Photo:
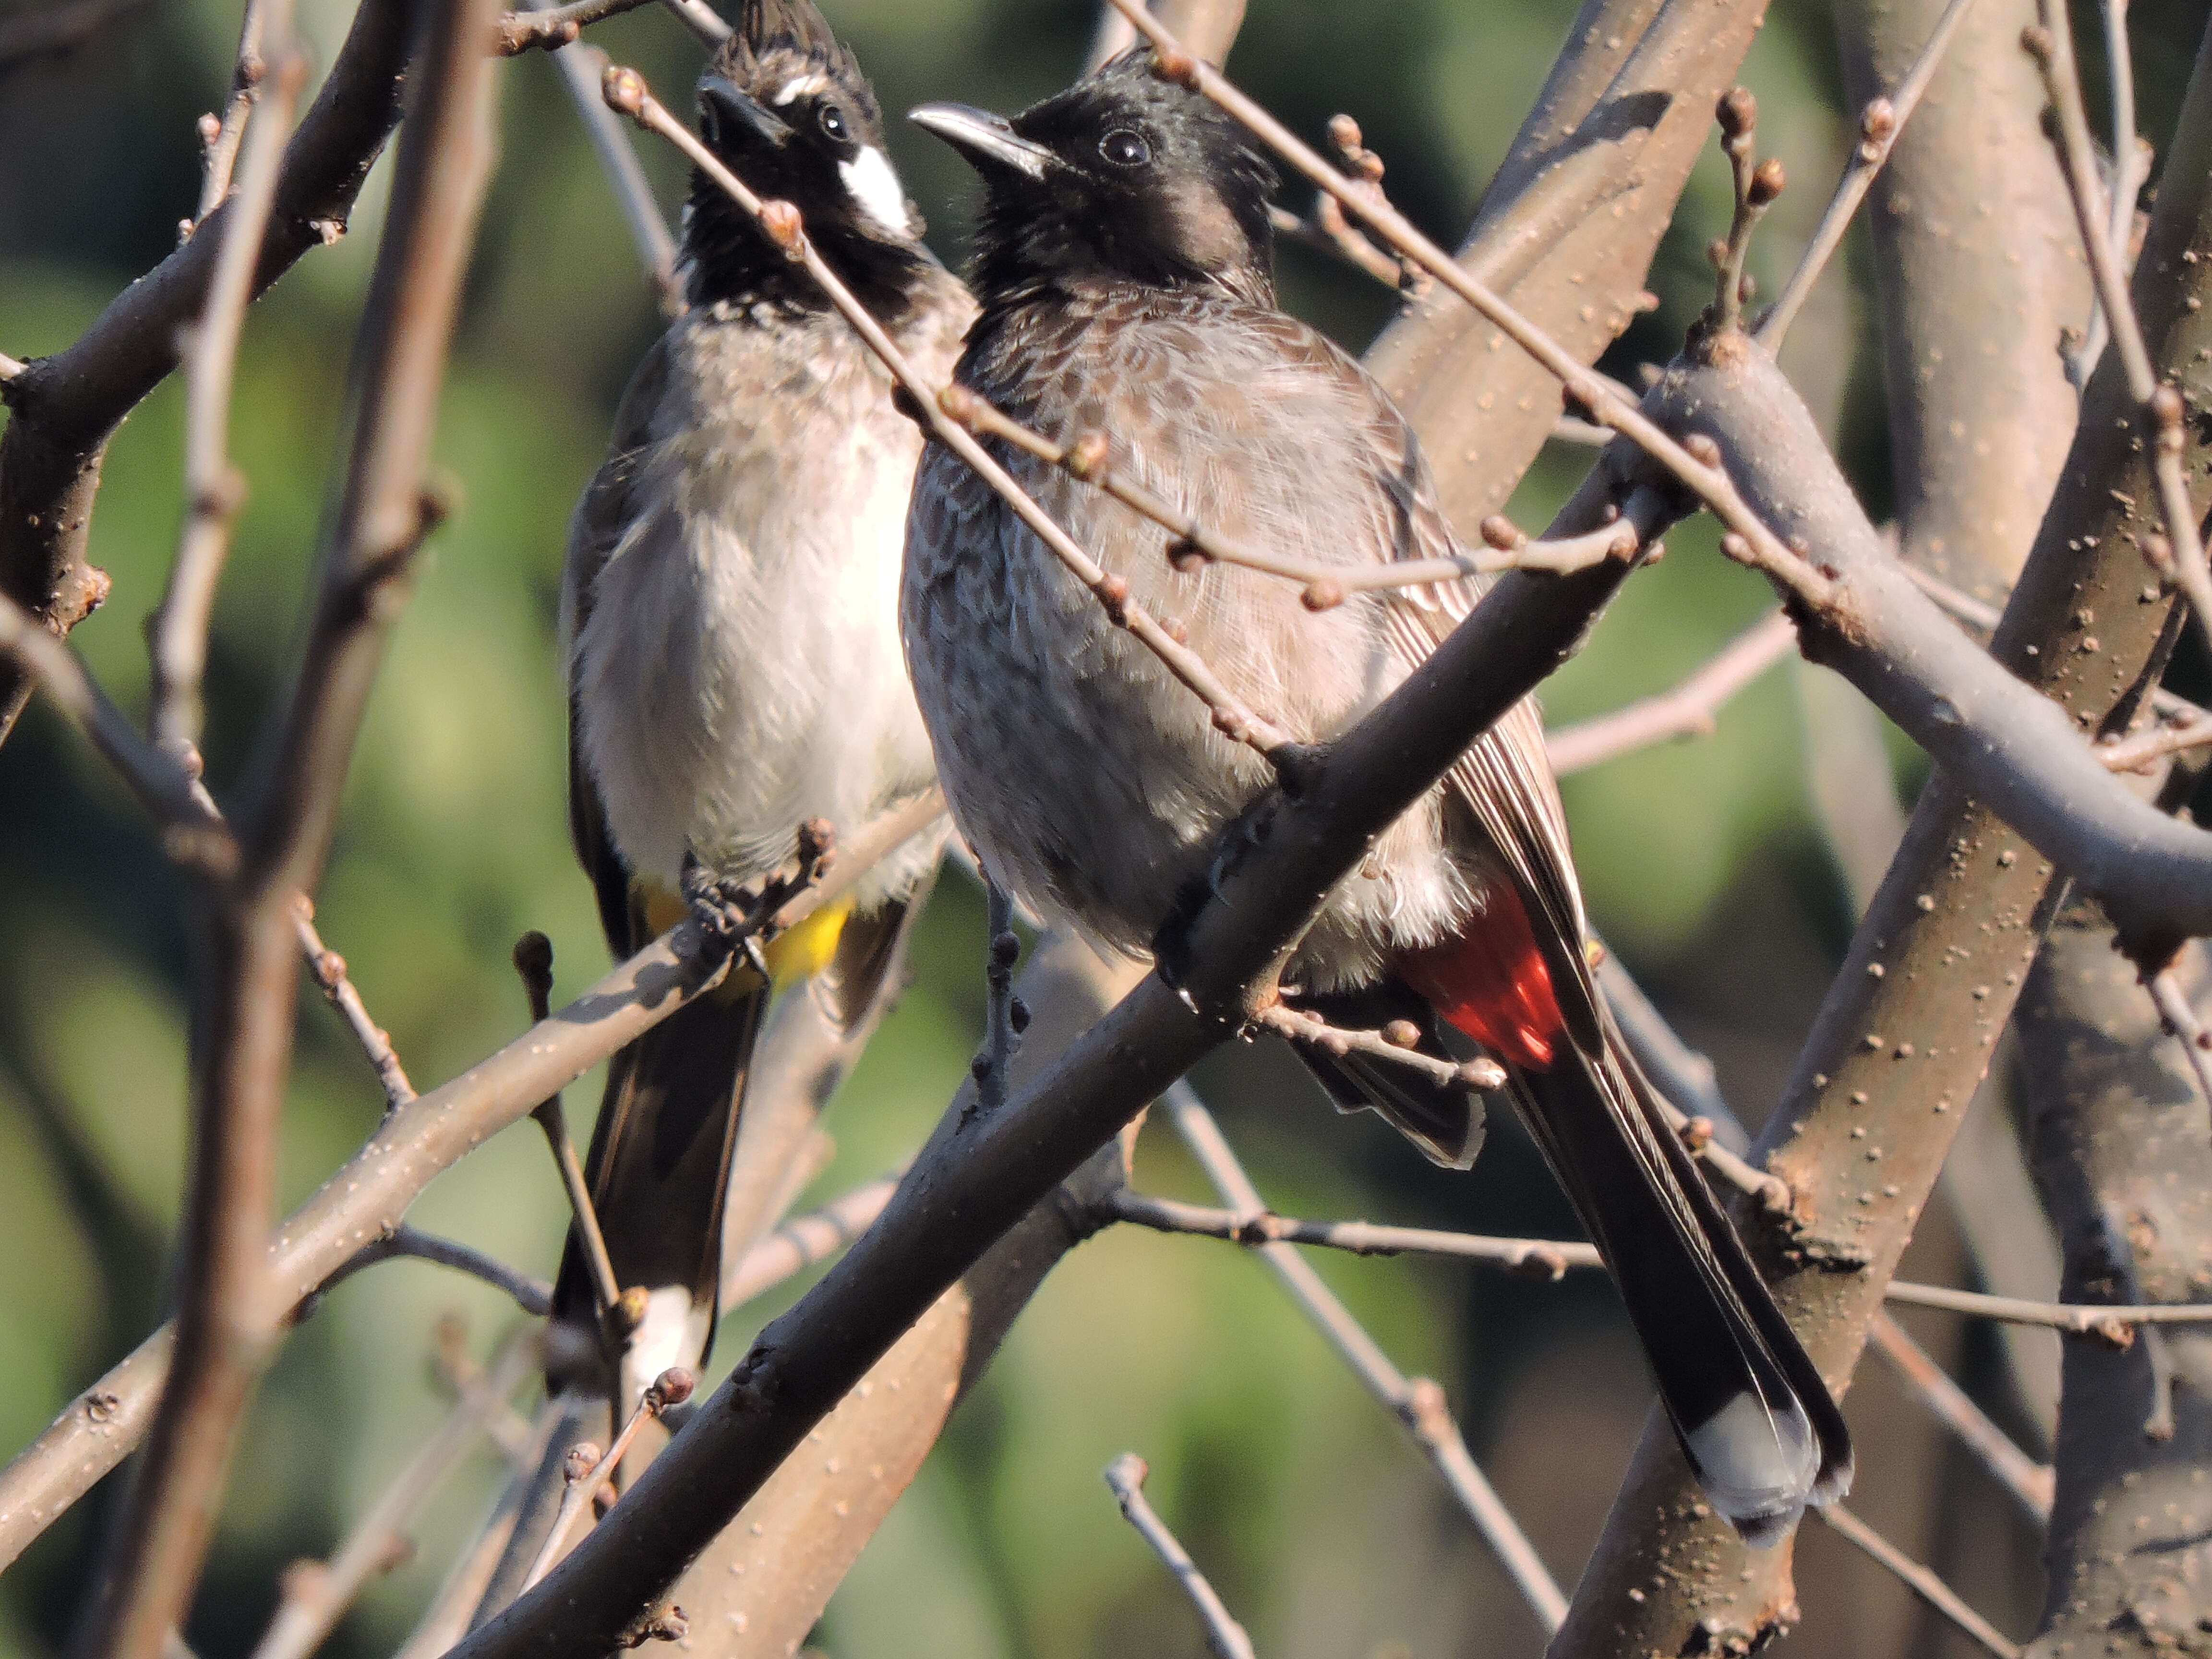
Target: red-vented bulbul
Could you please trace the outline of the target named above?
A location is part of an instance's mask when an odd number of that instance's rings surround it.
[[[1274,304],[1267,204],[1275,176],[1241,127],[1199,95],[1157,78],[1141,49],[1011,121],[954,105],[926,106],[914,118],[964,153],[986,185],[969,281],[983,309],[957,370],[957,381],[1060,441],[1105,434],[1115,465],[1230,537],[1312,563],[1352,565],[1456,553],[1420,449],[1402,416],[1356,361]],[[1582,902],[1534,706],[1525,701],[1476,743],[1329,897],[1284,975],[1306,1004],[1362,1025],[1403,1014],[1453,1025],[1505,1065],[1510,1094],[1614,1273],[1682,1446],[1714,1505],[1756,1541],[1847,1486],[1851,1458],[1842,1417],[1620,1040],[1591,978]],[[901,614],[909,664],[956,820],[986,866],[1044,914],[1067,917],[1112,945],[1139,951],[1206,877],[1221,833],[1273,779],[1262,758],[1215,731],[1208,713],[948,449],[932,447],[921,466],[908,530]],[[1478,595],[1474,584],[1358,595],[1319,615],[1304,609],[1297,584],[1219,562],[1177,572],[1165,530],[1057,470],[1000,443],[996,457],[1148,610],[1185,624],[1190,643],[1242,700],[1307,742],[1324,742],[1356,722],[1422,660]],[[1480,1139],[1475,1103],[1382,1062],[1310,1054],[1334,1095],[1374,1105],[1440,1163],[1465,1164]]]

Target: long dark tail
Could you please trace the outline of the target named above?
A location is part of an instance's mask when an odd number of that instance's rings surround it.
[[[641,1387],[671,1364],[698,1370],[711,1344],[716,1317],[724,1206],[730,1165],[748,1071],[770,994],[763,988],[725,997],[712,993],[676,1013],[614,1057],[586,1165],[586,1179],[619,1291],[645,1291],[643,1319],[630,1338],[629,1383]],[[555,1291],[554,1318],[568,1339],[554,1346],[571,1358],[601,1353],[599,1312],[583,1245],[572,1224]],[[615,1379],[599,1365],[596,1382],[611,1395]]]
[[[1595,1059],[1571,1044],[1553,1067],[1513,1071],[1517,1102],[1545,1155],[1608,1264],[1654,1371],[1659,1394],[1695,1474],[1715,1506],[1753,1544],[1770,1542],[1787,1531],[1807,1505],[1839,1499],[1850,1485],[1853,1456],[1840,1410],[1774,1302],[1687,1151],[1663,1118],[1653,1093],[1626,1059],[1607,1018],[1604,1051]]]

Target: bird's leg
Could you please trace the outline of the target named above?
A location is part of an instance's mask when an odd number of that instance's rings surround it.
[[[715,875],[687,850],[681,874],[683,896],[707,937],[724,951],[738,949],[764,981],[769,976],[756,923],[763,913],[763,889]]]

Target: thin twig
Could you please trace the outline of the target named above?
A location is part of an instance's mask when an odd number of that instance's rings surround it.
[[[246,483],[228,456],[234,367],[246,308],[252,293],[285,145],[307,69],[305,53],[295,49],[281,53],[270,87],[258,99],[239,167],[237,192],[215,234],[222,239],[204,306],[185,345],[185,515],[164,596],[146,625],[153,672],[149,731],[155,742],[183,758],[195,755],[202,722],[201,690],[216,586],[228,551],[233,524],[245,497]],[[265,0],[251,0],[250,17]]]
[[[1797,647],[1797,632],[1785,612],[1776,611],[1732,641],[1676,686],[1613,711],[1547,733],[1547,746],[1554,774],[1562,777],[1675,738],[1710,736],[1717,728],[1717,711]]]
[[[1115,1194],[1109,1206],[1117,1220],[1162,1232],[1218,1238],[1251,1247],[1277,1243],[1324,1247],[1366,1256],[1423,1253],[1484,1262],[1540,1279],[1555,1280],[1571,1268],[1594,1269],[1604,1265],[1594,1246],[1578,1242],[1498,1237],[1354,1221],[1320,1222],[1285,1218],[1264,1210],[1254,1212],[1203,1206],[1124,1189]]]
[[[1117,1218],[1158,1231],[1219,1238],[1264,1249],[1273,1244],[1306,1244],[1364,1255],[1419,1253],[1488,1262],[1552,1279],[1568,1270],[1603,1266],[1593,1245],[1568,1241],[1519,1239],[1358,1222],[1322,1222],[1278,1216],[1255,1200],[1249,1207],[1230,1194],[1234,1208],[1214,1209],[1133,1193],[1117,1196],[1112,1206]],[[2135,1324],[2212,1324],[2212,1304],[2075,1304],[2035,1302],[1901,1280],[1891,1282],[1883,1293],[1890,1301],[2124,1341]]]
[[[2102,7],[2112,117],[2112,175],[2107,233],[2112,247],[2124,258],[2131,239],[2136,199],[2148,176],[2150,158],[2136,130],[2131,52],[2127,29],[2128,0],[2106,0]],[[2067,358],[2067,370],[2077,392],[2084,389],[2109,339],[2109,327],[2103,306],[2093,295],[2091,316],[2081,348]]]
[[[2167,1030],[2176,1038],[2196,1080],[2200,1096],[2209,1106],[2212,1106],[2212,1032],[2209,1032],[2198,1018],[2191,1001],[2170,969],[2151,976],[2148,982],[2150,995]]]
[[[1419,1039],[1419,1030],[1406,1022],[1406,1030],[1361,1030],[1336,1026],[1310,1012],[1279,1003],[1259,1012],[1253,1023],[1297,1044],[1311,1046],[1340,1055],[1355,1052],[1419,1072],[1436,1084],[1475,1091],[1487,1091],[1503,1087],[1507,1080],[1504,1067],[1487,1057],[1462,1064],[1421,1053],[1412,1045]]]
[[[2108,210],[2085,112],[2068,16],[2052,0],[2037,0],[2039,22],[2023,31],[2022,42],[2040,69],[2057,120],[2058,150],[2095,287],[2123,367],[2130,396],[2140,407],[2143,438],[2151,453],[2167,545],[2162,550],[2146,545],[2146,556],[2159,563],[2162,553],[2172,580],[2181,588],[2208,642],[2212,642],[2212,579],[2183,464],[2183,423],[2187,407],[2179,389],[2159,382],[2130,295],[2119,245],[2108,232]],[[2125,174],[2127,157],[2115,157],[2116,170]]]
[[[618,1467],[642,1425],[690,1398],[696,1383],[690,1370],[678,1365],[664,1370],[646,1388],[638,1404],[604,1454],[589,1443],[580,1443],[568,1453],[567,1485],[554,1522],[526,1578],[523,1589],[535,1585],[559,1559],[570,1531],[585,1507]]]
[[[535,49],[556,49],[576,40],[582,27],[654,3],[651,0],[574,0],[573,3],[510,11],[499,19],[496,50],[505,56]]]
[[[599,1306],[603,1312],[614,1310],[622,1292],[599,1221],[575,1144],[568,1127],[561,1091],[556,1091],[532,1112],[554,1158],[569,1206]],[[511,957],[525,988],[533,1026],[544,1023],[550,1017],[553,957],[552,944],[544,933],[533,930],[520,935]]]
[[[1404,268],[1346,221],[1332,197],[1317,196],[1314,216],[1306,219],[1271,204],[1269,210],[1270,225],[1278,237],[1291,240],[1338,258],[1395,290],[1399,288]]]
[[[263,46],[289,33],[290,0],[245,0],[229,98],[221,117],[203,116],[200,126],[203,146],[203,182],[193,218],[181,228],[188,236],[229,193],[247,122],[255,110],[266,66]],[[283,14],[272,27],[268,8],[280,7]]]
[[[1115,464],[1111,439],[1104,433],[1085,433],[1064,446],[1015,421],[967,387],[951,385],[939,393],[938,402],[948,416],[977,436],[999,438],[1098,489],[1170,532],[1165,555],[1180,568],[1212,560],[1296,581],[1304,586],[1304,603],[1312,611],[1332,609],[1351,593],[1421,586],[1518,568],[1566,574],[1637,552],[1634,528],[1622,520],[1588,534],[1550,542],[1528,538],[1499,514],[1484,520],[1481,532],[1494,551],[1429,559],[1381,562],[1362,566],[1328,565],[1290,558],[1221,534],[1125,474]]]
[[[2051,1467],[2036,1462],[1995,1423],[1887,1311],[1878,1314],[1869,1328],[1870,1345],[1891,1364],[1985,1470],[2013,1497],[2025,1515],[2039,1527],[2048,1524],[2054,1495],[2055,1474]]]
[[[1680,443],[1643,412],[1628,388],[1586,364],[1459,264],[1386,200],[1342,174],[1215,69],[1184,52],[1173,34],[1135,0],[1108,1],[1153,44],[1157,72],[1207,96],[1261,139],[1303,175],[1372,227],[1386,243],[1418,264],[1553,375],[1582,412],[1632,441],[1691,491],[1747,549],[1748,562],[1783,580],[1808,604],[1824,610],[1832,603],[1832,583],[1790,551],[1746,502],[1721,463],[1717,449],[1697,438]]]
[[[899,1176],[896,1173],[860,1186],[816,1210],[788,1219],[746,1253],[738,1267],[726,1277],[720,1291],[721,1311],[726,1313],[829,1257],[864,1232],[879,1215],[896,1188]]]
[[[1728,235],[1711,250],[1717,271],[1717,293],[1711,317],[1724,331],[1740,330],[1750,286],[1745,276],[1746,260],[1754,228],[1784,187],[1783,165],[1774,157],[1761,163],[1755,159],[1756,103],[1752,93],[1739,85],[1718,100],[1716,115],[1723,134],[1723,149],[1731,166],[1734,201],[1732,219]]]
[[[1234,1618],[1187,1552],[1152,1509],[1141,1489],[1149,1471],[1144,1458],[1126,1452],[1107,1466],[1103,1475],[1123,1516],[1175,1577],[1200,1615],[1208,1648],[1219,1659],[1255,1659],[1253,1645],[1243,1626]]]
[[[297,896],[296,929],[302,954],[312,976],[332,1006],[341,1013],[377,1074],[386,1097],[387,1111],[396,1109],[417,1097],[398,1057],[387,1033],[370,1018],[362,997],[348,976],[345,958],[325,946],[315,927],[313,902],[303,894]]]
[[[2021,1659],[2021,1650],[1991,1626],[1961,1600],[1938,1575],[1904,1554],[1840,1504],[1825,1505],[1814,1510],[1827,1526],[1902,1581],[1914,1594],[1967,1637],[1998,1659]]]
[[[1887,1300],[2015,1323],[2044,1326],[2070,1334],[2092,1335],[2125,1345],[2135,1326],[2157,1324],[2191,1325],[2212,1323],[2212,1304],[2105,1304],[2045,1303],[1896,1280],[1884,1291]]]
[[[391,1233],[368,1242],[323,1283],[302,1317],[337,1285],[367,1267],[397,1259],[422,1260],[467,1273],[508,1296],[524,1313],[542,1319],[551,1310],[551,1288],[544,1282],[466,1244],[421,1231],[404,1223]]]
[[[793,260],[803,265],[842,316],[915,401],[919,418],[981,477],[1104,606],[1110,618],[1145,644],[1183,684],[1207,704],[1216,728],[1233,740],[1247,744],[1280,769],[1289,759],[1291,738],[1237,700],[1210,667],[1172,631],[1129,598],[1127,580],[1102,568],[939,402],[946,390],[957,390],[956,402],[974,397],[964,389],[933,386],[917,374],[875,319],[842,283],[806,238],[800,215],[788,202],[764,202],[654,98],[635,70],[616,66],[606,74],[603,92],[610,105],[676,145],[700,170],[719,185]]]
[[[1555,1632],[1565,1617],[1567,1601],[1527,1537],[1474,1461],[1450,1414],[1442,1389],[1431,1379],[1405,1377],[1291,1245],[1270,1242],[1254,1247],[1279,1282],[1361,1380],[1401,1419],[1460,1502],[1544,1629]],[[1176,1130],[1216,1188],[1240,1216],[1258,1218],[1267,1209],[1220,1131],[1187,1082],[1177,1081],[1160,1098]]]
[[[240,854],[235,839],[188,769],[148,742],[92,678],[75,651],[19,605],[0,594],[0,653],[12,657],[79,727],[112,766],[154,820],[161,833],[164,851],[176,862],[212,881],[226,880],[236,871]]]
[[[719,48],[731,33],[730,27],[715,10],[702,0],[663,0],[664,7],[675,15],[709,52]]]
[[[1778,353],[1789,328],[1846,234],[1876,174],[1893,152],[1899,134],[1917,108],[1974,0],[1950,0],[1912,64],[1888,95],[1871,98],[1860,113],[1860,137],[1821,221],[1775,305],[1764,315],[1755,336],[1770,351]]]
[[[468,1449],[538,1363],[538,1331],[528,1327],[505,1342],[477,1389],[465,1392],[446,1418],[361,1517],[339,1548],[326,1563],[299,1561],[283,1576],[283,1599],[252,1659],[306,1659],[326,1639],[366,1583],[405,1558],[404,1528]]]

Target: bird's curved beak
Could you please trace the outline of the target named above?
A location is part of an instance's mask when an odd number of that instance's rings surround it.
[[[780,147],[791,137],[792,129],[780,117],[720,75],[708,75],[699,83],[699,101],[707,138],[718,145],[748,131],[770,145]]]
[[[1005,118],[964,105],[946,102],[926,104],[909,111],[909,119],[952,145],[981,170],[1009,169],[1032,179],[1042,179],[1055,158],[1051,151],[1019,137]]]

